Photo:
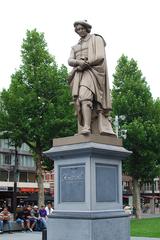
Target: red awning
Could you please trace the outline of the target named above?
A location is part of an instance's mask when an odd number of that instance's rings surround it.
[[[20,190],[19,188],[20,192],[38,192],[38,188],[20,188]]]
[[[19,191],[22,193],[26,192],[27,193],[32,193],[39,192],[39,189],[37,188],[19,188]],[[47,191],[47,189],[44,189],[45,194]]]

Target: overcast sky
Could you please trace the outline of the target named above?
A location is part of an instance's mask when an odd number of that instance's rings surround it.
[[[19,66],[21,62],[20,52],[22,41],[26,34],[27,29],[31,30],[35,28],[40,32],[44,32],[46,41],[48,45],[49,52],[55,56],[56,60],[59,65],[64,64],[67,66],[67,60],[69,56],[71,46],[77,43],[79,37],[74,31],[73,22],[77,20],[86,19],[93,27],[91,32],[97,33],[103,36],[107,43],[106,51],[111,87],[113,79],[112,75],[114,72],[117,61],[123,53],[130,58],[134,58],[137,62],[150,87],[152,94],[154,98],[160,97],[160,32],[159,28],[160,22],[160,0],[100,0],[96,1],[90,0],[7,0],[0,0],[0,29],[1,33],[0,46],[0,89],[9,87],[10,81],[10,76]]]

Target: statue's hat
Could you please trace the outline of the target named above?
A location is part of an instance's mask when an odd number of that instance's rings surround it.
[[[92,28],[92,24],[91,26],[87,21],[88,20],[82,20],[78,21],[75,21],[74,23],[74,27],[79,24],[86,27],[91,29]]]

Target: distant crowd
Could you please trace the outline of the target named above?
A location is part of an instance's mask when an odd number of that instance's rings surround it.
[[[49,215],[53,213],[52,203],[48,203],[47,206],[43,205],[39,208],[35,204],[35,206],[28,205],[23,207],[21,206],[17,206],[16,213],[16,222],[21,225],[22,231],[42,231],[42,230],[47,228],[47,219],[48,219],[47,215]],[[4,228],[4,224],[6,224],[8,225],[9,233],[13,233],[13,228],[12,223],[13,223],[12,219],[12,215],[9,211],[7,207],[4,207],[2,211],[0,213],[0,233],[3,233]]]

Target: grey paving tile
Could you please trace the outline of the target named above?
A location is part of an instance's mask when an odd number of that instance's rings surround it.
[[[40,232],[23,232],[25,233],[17,232],[12,233],[14,234],[10,234],[6,233],[0,234],[0,240],[42,240],[42,233]]]

